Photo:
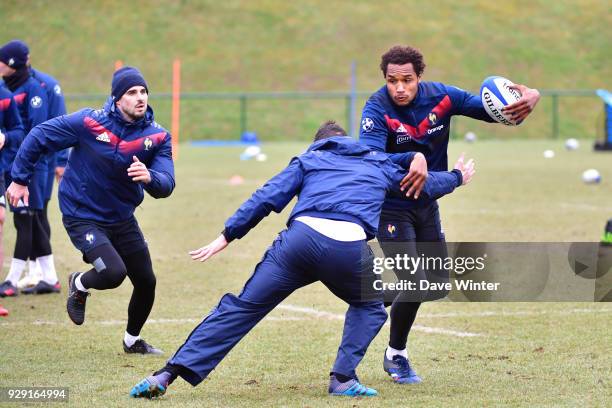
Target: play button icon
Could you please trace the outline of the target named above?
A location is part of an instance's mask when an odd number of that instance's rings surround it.
[[[574,265],[573,269],[575,273],[579,275],[587,269],[589,268],[589,266],[577,260],[574,260]]]
[[[568,262],[575,274],[586,279],[596,279],[597,272],[598,256],[599,243],[587,242],[575,242],[570,245],[568,252]]]

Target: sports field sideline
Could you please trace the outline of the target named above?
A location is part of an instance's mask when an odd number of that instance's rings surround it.
[[[195,389],[178,380],[161,402],[165,406],[530,406],[607,406],[611,403],[610,306],[604,303],[431,303],[424,306],[408,343],[412,361],[425,381],[421,385],[403,386],[392,383],[382,369],[382,354],[389,334],[385,328],[373,343],[359,371],[360,378],[381,393],[375,400],[334,399],[327,396],[328,373],[339,342],[345,305],[333,297],[321,284],[316,284],[295,293],[239,344],[203,384]],[[169,199],[157,201],[148,197],[136,214],[151,248],[158,283],[156,303],[142,336],[164,350],[168,358],[225,292],[238,292],[267,247],[284,224],[288,212],[265,219],[256,229],[211,261],[201,265],[190,260],[187,251],[202,246],[218,235],[226,218],[263,182],[286,165],[290,157],[303,151],[306,144],[263,144],[268,162],[239,161],[240,148],[194,148],[182,144],[176,166],[177,189]],[[449,241],[598,241],[611,211],[612,175],[609,155],[592,153],[590,142],[583,141],[579,151],[565,152],[561,141],[488,141],[471,144],[451,140],[449,158],[452,163],[461,151],[476,159],[477,173],[473,182],[441,200],[442,221]],[[60,386],[70,388],[70,406],[109,407],[160,403],[128,399],[129,389],[145,375],[164,364],[164,358],[124,355],[120,342],[130,289],[129,281],[116,291],[94,292],[88,302],[86,322],[81,328],[70,323],[65,313],[65,290],[67,273],[86,268],[61,227],[56,198],[51,202],[52,242],[64,290],[63,294],[2,300],[12,315],[0,321],[0,376],[3,386]],[[583,184],[579,176],[586,168],[598,168],[604,181],[595,187]],[[5,251],[9,254],[14,242],[14,229],[6,225]],[[235,174],[245,178],[243,185],[230,186],[228,180]],[[556,150],[555,159],[543,159],[544,149]]]

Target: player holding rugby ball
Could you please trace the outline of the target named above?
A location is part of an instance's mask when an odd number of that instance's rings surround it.
[[[479,96],[473,95],[461,89],[438,82],[426,82],[421,80],[425,67],[423,56],[418,49],[407,46],[394,46],[383,55],[380,66],[386,83],[368,99],[363,110],[360,131],[360,141],[374,150],[387,152],[392,160],[406,152],[418,152],[411,164],[408,178],[411,183],[408,193],[416,199],[424,186],[428,171],[446,171],[448,166],[447,150],[449,138],[450,119],[454,115],[461,115],[488,122],[500,121],[488,114]],[[427,256],[446,258],[445,236],[441,226],[437,202],[433,200],[423,201],[388,195],[383,207],[377,236],[386,257],[395,257],[398,251],[413,257],[425,251],[422,243],[439,243],[439,245],[427,245]],[[396,294],[386,304],[392,303],[390,314],[391,325],[389,345],[384,356],[384,369],[397,383],[419,383],[421,379],[410,366],[406,348],[407,338],[420,305],[424,301],[445,297],[447,292],[413,291]],[[518,101],[505,107],[501,112],[514,123],[519,123],[530,114],[540,99],[539,92],[524,85],[510,85],[522,95]],[[448,280],[448,270],[428,271],[419,270],[414,274],[398,276],[399,279],[416,280]]]

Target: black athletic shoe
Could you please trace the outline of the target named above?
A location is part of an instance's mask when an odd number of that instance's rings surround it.
[[[16,296],[20,293],[19,292],[18,288],[11,283],[12,282],[7,280],[1,284],[0,285],[0,297],[12,297]]]
[[[74,272],[69,277],[69,282],[67,304],[67,311],[69,316],[73,323],[79,325],[83,324],[85,316],[85,310],[87,298],[91,293],[78,290],[75,284],[75,278],[78,276],[79,272]]]
[[[21,293],[25,295],[34,294],[40,294],[61,293],[61,287],[59,281],[52,285],[43,280],[41,280],[34,286],[27,288],[21,290]]]
[[[123,341],[123,348],[126,353],[145,354],[162,355],[163,351],[152,346],[142,339],[138,339],[130,348]]]

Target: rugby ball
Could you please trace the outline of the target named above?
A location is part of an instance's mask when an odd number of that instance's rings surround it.
[[[585,183],[590,184],[597,184],[601,181],[601,177],[599,172],[595,169],[589,169],[585,171],[584,171],[582,175],[582,178]]]
[[[522,121],[517,121],[502,112],[502,108],[516,102],[521,98],[521,94],[516,90],[509,87],[515,84],[506,78],[498,76],[490,76],[484,80],[481,86],[480,93],[481,99],[483,106],[491,118],[500,123],[510,126],[518,125]]]
[[[477,137],[475,133],[470,131],[464,135],[464,140],[469,143],[472,143],[476,141],[477,139]]]
[[[579,142],[577,139],[573,138],[570,138],[566,140],[565,144],[565,148],[569,151],[577,150],[579,147]]]

